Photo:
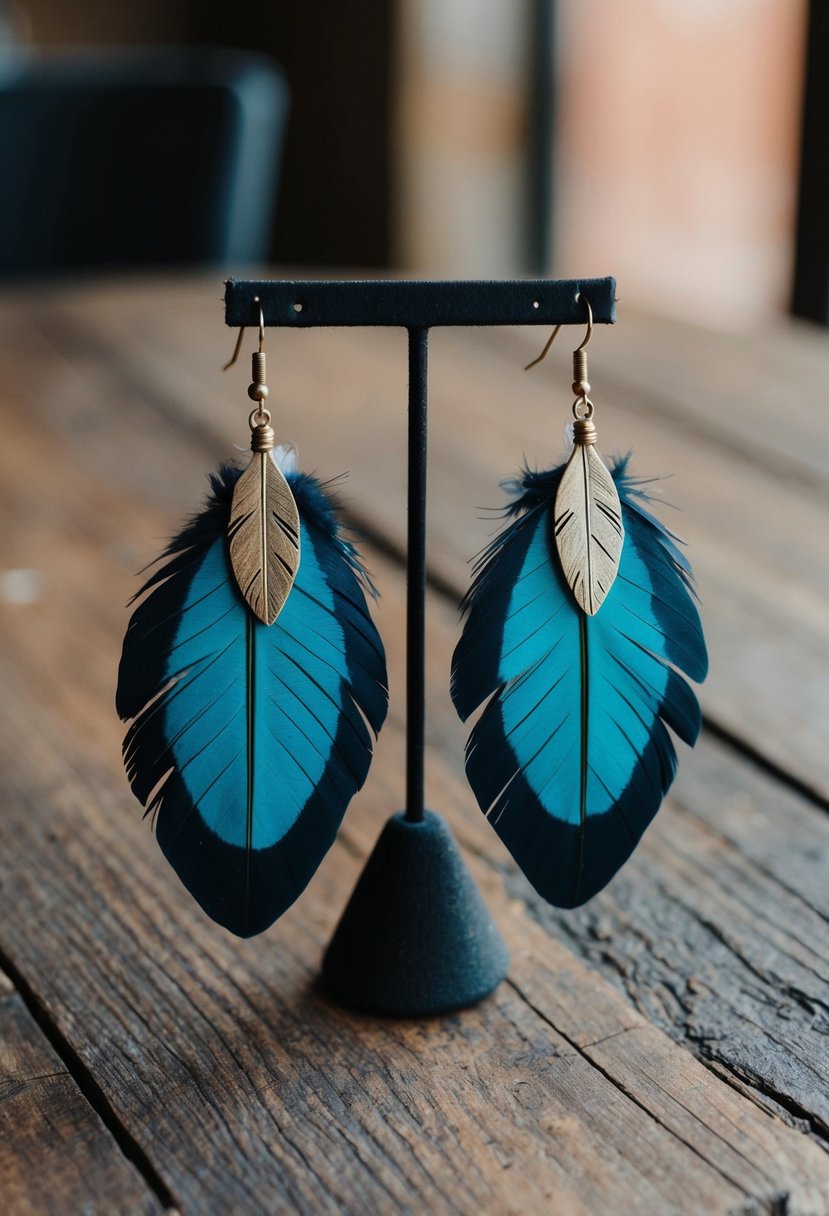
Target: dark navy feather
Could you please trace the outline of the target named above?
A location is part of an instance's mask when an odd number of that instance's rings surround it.
[[[689,745],[695,742],[701,725],[697,698],[682,674],[701,682],[707,673],[707,653],[691,585],[691,571],[673,536],[645,509],[646,495],[628,473],[626,457],[612,471],[622,506],[625,539],[617,578],[597,614],[587,617],[577,605],[563,577],[551,531],[553,505],[563,466],[545,473],[526,472],[513,487],[517,495],[506,511],[512,521],[481,556],[465,604],[465,628],[452,660],[452,698],[463,721],[486,702],[467,744],[467,774],[480,806],[538,892],[555,906],[576,907],[600,891],[628,858],[659,807],[675,775],[676,755],[667,726]]]
[[[252,615],[239,592],[229,564],[226,536],[233,487],[241,471],[227,466],[211,479],[213,492],[205,508],[169,545],[159,566],[146,583],[125,635],[116,702],[122,720],[133,719],[124,743],[125,764],[134,793],[154,816],[158,843],[186,886],[211,917],[241,937],[265,930],[301,893],[334,839],[348,802],[365,781],[372,754],[371,729],[377,735],[387,713],[387,674],[382,644],[368,612],[362,585],[370,586],[353,547],[339,534],[335,508],[317,480],[305,474],[287,475],[301,519],[301,560],[294,586],[275,624],[267,627]]]

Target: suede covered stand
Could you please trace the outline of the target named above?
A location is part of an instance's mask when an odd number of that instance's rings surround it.
[[[615,279],[558,280],[435,282],[393,281],[228,281],[226,285],[226,323],[230,326],[257,325],[260,301],[265,325],[287,328],[350,326],[401,326],[408,331],[409,386],[408,395],[407,708],[406,809],[389,819],[345,910],[324,958],[322,983],[331,998],[348,1007],[368,1013],[402,1017],[437,1015],[464,1008],[486,997],[508,972],[508,952],[462,859],[457,844],[441,817],[424,809],[427,400],[428,329],[448,325],[582,325],[585,317],[579,294],[589,295],[595,324],[615,321]]]

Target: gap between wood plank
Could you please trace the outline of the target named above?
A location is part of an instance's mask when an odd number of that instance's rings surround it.
[[[761,753],[749,743],[706,715],[703,719],[703,730],[752,763],[777,782],[786,786],[812,804],[825,812],[829,812],[829,798],[824,797],[818,790]]]
[[[768,1112],[769,1108],[758,1101],[755,1090],[787,1113],[793,1121],[793,1126],[804,1125],[803,1130],[808,1131],[823,1148],[829,1150],[829,1135],[807,1110],[794,1101],[790,1096],[775,1088],[764,1078],[745,1075],[732,1065],[720,1059],[714,1060],[708,1056],[705,1036],[695,1034],[686,1027],[686,1041],[696,1046],[695,1058],[717,1078],[742,1096],[750,1098],[760,1109]]]
[[[733,1061],[715,1053],[709,1036],[694,1029],[692,1020],[686,1020],[682,1026],[680,1035],[670,1034],[674,1041],[682,1045],[693,1045],[695,1058],[715,1076],[743,1096],[749,1096],[761,1110],[770,1110],[757,1097],[758,1093],[790,1116],[794,1126],[800,1125],[803,1131],[811,1133],[824,1149],[829,1149],[829,1131],[825,1122],[763,1076],[744,1071]],[[768,978],[753,967],[751,960],[740,953],[734,943],[728,939],[719,926],[696,909],[692,902],[681,902],[685,913],[720,941],[726,949],[763,982]],[[548,931],[544,910],[539,915],[540,898],[523,898],[528,915]],[[795,990],[781,987],[781,991],[810,1012],[813,1002]],[[522,991],[515,989],[543,1019],[544,1015]],[[646,1017],[647,1013],[628,991],[628,996],[639,1013]],[[508,889],[522,886],[509,876],[506,881]],[[582,1051],[587,1051],[605,1040],[579,1047],[572,1045]],[[676,900],[676,896],[665,890],[664,897]],[[590,962],[589,956],[578,954],[583,961]],[[516,988],[515,982],[508,978],[507,982]],[[559,1033],[567,1037],[561,1029],[557,1028]]]
[[[636,1028],[632,1027],[588,1045],[581,1046],[558,1026],[533,1002],[516,981],[508,977],[504,982],[535,1014],[558,1034],[592,1067],[596,1068],[609,1084],[615,1088],[658,1124],[674,1135],[692,1152],[709,1166],[714,1168],[730,1184],[743,1191],[747,1199],[752,1198],[746,1191],[744,1186],[720,1167],[708,1159],[692,1144],[677,1133],[675,1129],[667,1128],[654,1111],[650,1109],[633,1093],[596,1060],[590,1053],[591,1048]]]
[[[0,969],[10,980],[29,1014],[60,1059],[82,1095],[112,1137],[125,1158],[138,1172],[149,1189],[169,1213],[178,1211],[175,1199],[145,1152],[119,1119],[104,1092],[89,1069],[42,1005],[20,969],[0,946]]]

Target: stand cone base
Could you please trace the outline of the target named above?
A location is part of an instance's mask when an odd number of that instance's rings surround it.
[[[325,990],[338,1003],[363,1012],[402,1017],[428,1016],[458,1010],[482,1000],[506,977],[509,960],[507,950],[462,859],[450,830],[438,815],[427,811],[423,823],[408,823],[401,811],[388,821],[364,869],[325,954],[321,976]]]

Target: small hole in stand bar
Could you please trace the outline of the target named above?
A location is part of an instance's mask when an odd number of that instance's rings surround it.
[[[536,300],[535,299],[532,303],[532,307],[537,310],[540,306],[540,301]]]
[[[303,311],[303,304],[300,302],[295,302],[293,305],[294,312],[299,313]]]

